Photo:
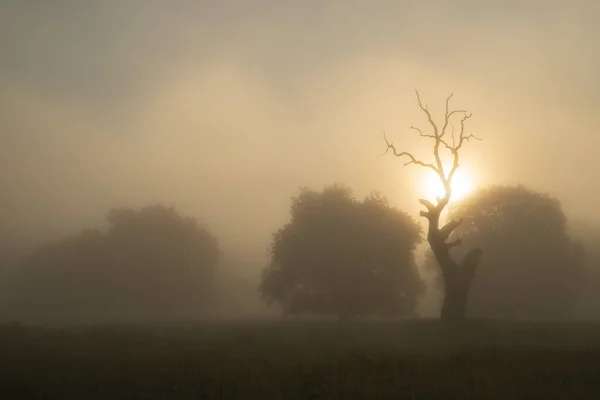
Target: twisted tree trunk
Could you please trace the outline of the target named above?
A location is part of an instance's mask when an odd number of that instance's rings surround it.
[[[464,320],[466,316],[466,309],[468,296],[476,267],[482,253],[480,249],[475,249],[467,254],[461,265],[457,265],[456,261],[444,266],[440,265],[444,275],[445,292],[444,301],[441,311],[441,319],[447,321],[457,321]]]
[[[441,311],[441,319],[445,321],[460,321],[465,320],[468,295],[475,272],[483,252],[479,248],[469,251],[460,264],[453,260],[450,254],[450,249],[460,244],[460,240],[450,242],[446,241],[450,234],[462,221],[451,221],[439,229],[439,221],[441,212],[448,202],[444,199],[438,199],[438,204],[434,205],[426,200],[420,200],[429,210],[420,212],[429,221],[429,228],[427,238],[433,253],[440,267],[444,282],[445,292],[443,305]]]

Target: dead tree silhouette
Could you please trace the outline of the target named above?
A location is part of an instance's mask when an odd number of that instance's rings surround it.
[[[449,110],[449,103],[453,95],[448,96],[445,103],[445,115],[441,130],[433,119],[427,105],[422,104],[419,92],[415,89],[418,107],[426,115],[428,122],[432,129],[432,133],[425,133],[418,128],[411,125],[411,129],[415,131],[422,137],[433,140],[433,147],[434,163],[427,163],[417,159],[409,152],[397,150],[394,144],[389,142],[385,134],[384,139],[387,146],[384,154],[391,150],[396,157],[408,159],[404,166],[415,164],[433,171],[437,174],[444,188],[444,197],[436,197],[436,204],[423,198],[418,201],[427,209],[421,211],[420,215],[428,220],[428,229],[427,240],[441,270],[445,292],[441,315],[442,321],[455,322],[464,320],[466,316],[466,308],[468,295],[476,269],[482,256],[482,249],[474,249],[468,252],[460,263],[453,259],[450,250],[462,243],[460,239],[448,242],[449,235],[461,224],[462,220],[451,220],[440,228],[440,216],[451,199],[453,178],[459,166],[459,153],[465,143],[472,139],[481,140],[471,133],[465,133],[465,122],[473,115],[465,110]],[[439,151],[444,149],[450,152],[453,159],[452,165],[446,174]],[[451,117],[461,115],[459,132],[457,136],[452,125],[451,136],[446,136]]]

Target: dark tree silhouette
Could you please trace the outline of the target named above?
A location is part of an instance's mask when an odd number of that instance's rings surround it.
[[[582,246],[570,238],[567,226],[567,220],[557,199],[521,186],[493,186],[477,191],[470,196],[452,205],[449,210],[452,218],[464,221],[452,234],[451,239],[460,236],[465,244],[482,249],[487,255],[478,268],[478,276],[471,290],[468,311],[472,316],[511,319],[559,319],[572,317],[582,283],[584,260]]]
[[[585,279],[582,286],[582,292],[579,298],[576,316],[583,319],[600,319],[600,226],[598,222],[586,221],[579,221],[571,226],[572,236],[582,243],[585,252],[584,269],[583,267]]]
[[[116,209],[109,212],[108,219],[110,226],[106,232],[91,230],[47,245],[34,252],[15,274],[13,297],[14,309],[34,318],[41,316],[67,318],[155,318],[192,316],[203,308],[209,300],[213,290],[216,268],[219,255],[217,241],[207,230],[200,227],[194,219],[182,216],[173,208],[156,205],[137,210],[125,209]]]
[[[78,235],[71,236],[37,249],[25,262],[14,271],[9,292],[3,294],[9,297],[12,311],[19,317],[30,317],[65,318],[71,316],[98,315],[116,306],[112,304],[115,294],[110,284],[110,255],[107,250],[105,237],[102,232],[95,230],[87,230]]]
[[[111,226],[107,234],[115,268],[137,278],[128,281],[129,288],[122,290],[130,295],[132,304],[139,300],[143,302],[139,307],[146,307],[163,315],[176,315],[192,308],[198,309],[210,296],[214,286],[219,255],[217,239],[207,230],[199,227],[195,219],[183,216],[173,208],[160,205],[144,207],[139,211],[128,209],[114,209],[107,215]]]
[[[445,193],[443,197],[438,197],[435,204],[425,199],[418,200],[426,209],[419,214],[428,220],[428,230],[427,239],[442,273],[445,290],[445,297],[441,312],[441,318],[446,321],[460,321],[465,318],[468,293],[478,264],[482,256],[482,249],[474,249],[467,253],[460,263],[455,260],[450,253],[451,249],[461,244],[460,239],[448,241],[449,235],[461,224],[461,220],[451,220],[440,228],[440,216],[451,199],[453,178],[459,166],[459,154],[465,143],[472,139],[478,139],[475,135],[465,133],[465,122],[473,115],[463,110],[449,110],[449,104],[452,94],[446,99],[443,125],[439,127],[434,121],[427,105],[422,104],[418,91],[416,91],[417,103],[419,107],[425,114],[432,129],[432,133],[425,133],[419,128],[411,126],[421,137],[433,140],[433,149],[434,163],[427,163],[417,159],[410,153],[405,151],[399,152],[393,144],[389,142],[384,132],[384,139],[387,145],[385,155],[390,149],[396,157],[408,159],[404,166],[414,164],[431,170],[435,172],[443,185]],[[452,130],[449,137],[447,130],[454,115],[461,115],[458,135]],[[447,150],[451,155],[453,160],[450,171],[445,171],[443,164],[441,151]]]
[[[291,221],[276,232],[271,247],[271,265],[264,270],[259,290],[263,301],[282,305],[284,313],[291,314],[307,312],[317,314],[332,314],[342,318],[353,316],[373,314],[384,314],[390,316],[410,316],[414,313],[418,295],[424,288],[414,262],[414,248],[421,240],[421,228],[412,218],[389,205],[385,197],[373,193],[361,202],[355,200],[347,186],[333,185],[320,192],[304,189],[291,202]]]

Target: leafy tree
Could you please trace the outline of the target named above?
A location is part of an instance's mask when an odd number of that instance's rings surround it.
[[[182,216],[175,209],[159,205],[154,205],[137,210],[125,209],[113,209],[108,214],[109,228],[106,232],[92,230],[45,246],[34,253],[18,271],[16,285],[19,289],[15,296],[16,306],[37,315],[91,318],[98,317],[163,317],[192,315],[205,306],[212,293],[219,253],[216,239],[205,229],[199,227],[194,219]]]
[[[139,299],[143,302],[140,306],[148,306],[167,315],[175,315],[183,310],[190,309],[190,305],[201,306],[213,289],[219,254],[216,238],[208,231],[199,227],[195,219],[181,216],[175,209],[156,204],[137,211],[126,209],[115,209],[110,212],[108,218],[111,226],[107,233],[115,267],[132,277],[124,291],[129,294],[132,303]]]
[[[45,316],[51,318],[70,316],[97,315],[114,306],[110,304],[115,298],[109,281],[110,275],[107,269],[110,265],[110,256],[107,250],[104,234],[96,230],[87,230],[78,235],[68,237],[37,249],[14,273],[10,292],[13,312],[31,317]]]
[[[291,221],[276,232],[271,247],[271,264],[264,271],[259,290],[264,301],[281,305],[285,313],[291,314],[307,312],[317,314],[333,314],[343,318],[351,316],[374,314],[405,316],[413,315],[419,294],[424,288],[415,266],[413,253],[416,245],[421,241],[421,228],[412,218],[389,205],[386,198],[374,193],[361,202],[355,200],[349,188],[339,185],[332,185],[319,192],[303,188],[298,196],[292,199],[291,210]]]
[[[571,239],[567,227],[567,220],[557,199],[521,186],[493,186],[476,191],[472,195],[453,205],[450,209],[451,218],[464,221],[452,234],[451,240],[459,237],[467,246],[482,248],[486,255],[478,269],[477,278],[472,288],[468,308],[471,315],[480,317],[542,319],[566,318],[572,315],[582,283],[583,250],[580,244]],[[429,256],[429,265],[433,261]],[[461,256],[461,249],[456,250]]]
[[[581,242],[584,249],[585,255],[583,270],[583,274],[585,278],[581,290],[581,294],[578,299],[577,311],[576,316],[583,319],[600,319],[600,226],[597,222],[587,221],[580,221],[572,225],[572,237]]]
[[[444,302],[441,311],[441,318],[445,321],[460,321],[465,319],[467,299],[477,266],[482,256],[482,250],[478,248],[468,251],[460,263],[456,261],[449,250],[460,244],[459,240],[448,241],[449,236],[461,224],[460,220],[451,220],[440,228],[441,215],[451,199],[453,178],[459,166],[459,157],[460,151],[468,140],[479,138],[465,132],[465,122],[473,115],[463,110],[449,110],[449,104],[452,94],[446,100],[444,121],[441,127],[435,123],[427,105],[423,105],[417,90],[416,94],[418,106],[425,115],[432,129],[432,133],[425,133],[417,127],[410,127],[422,137],[433,140],[433,149],[434,163],[429,163],[419,160],[412,154],[406,151],[398,152],[394,144],[389,142],[384,133],[384,139],[387,145],[385,155],[390,149],[396,157],[408,159],[405,165],[415,164],[435,172],[444,188],[444,196],[437,198],[435,204],[425,199],[418,200],[426,209],[419,214],[428,220],[428,230],[427,239],[433,254],[440,268],[443,279],[445,290]],[[448,169],[444,169],[442,151],[447,150],[452,158],[452,166]],[[451,120],[454,115],[462,115],[459,121],[460,129],[456,136]],[[448,130],[449,125],[453,128],[449,137]]]

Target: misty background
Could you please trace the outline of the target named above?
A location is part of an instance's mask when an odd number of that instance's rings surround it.
[[[429,148],[409,131],[410,124],[425,127],[423,116],[415,105],[414,89],[419,89],[423,99],[438,116],[447,94],[454,92],[453,104],[474,113],[468,128],[485,140],[467,147],[461,157],[477,185],[522,184],[557,197],[572,223],[600,224],[598,212],[600,169],[592,167],[600,144],[597,132],[600,97],[599,3],[592,1],[369,1],[126,1],[9,1],[0,4],[0,255],[6,269],[38,245],[92,227],[103,227],[110,207],[139,207],[158,202],[168,204],[204,223],[219,240],[225,263],[252,282],[268,262],[267,249],[272,233],[289,219],[290,198],[303,186],[319,188],[337,181],[351,186],[358,198],[378,189],[396,206],[417,218],[424,173],[416,167],[405,168],[394,157],[376,157],[384,151],[383,130],[400,147],[426,157]]]

